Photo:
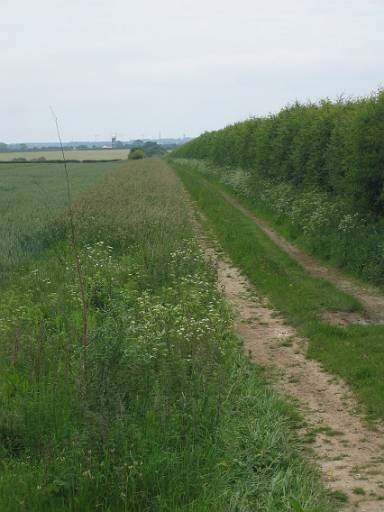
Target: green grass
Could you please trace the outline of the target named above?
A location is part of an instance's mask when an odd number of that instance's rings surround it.
[[[249,219],[223,198],[218,185],[210,183],[186,164],[174,162],[185,185],[207,218],[223,248],[229,255],[235,264],[242,269],[261,294],[267,296],[275,307],[294,325],[298,328],[299,333],[309,339],[308,356],[320,360],[328,370],[345,378],[350,384],[365,407],[368,415],[373,418],[384,418],[384,383],[382,377],[384,373],[384,326],[358,326],[340,327],[328,325],[320,320],[326,311],[353,311],[361,308],[357,301],[326,281],[309,276],[302,268],[280,249]]]
[[[355,487],[353,490],[353,492],[355,495],[359,495],[364,496],[366,493],[364,489],[360,487]]]
[[[90,330],[87,349],[82,342],[78,284],[73,250],[64,237],[36,256],[24,270],[14,271],[0,298],[0,402],[0,510],[8,512],[73,511],[181,511],[185,512],[290,511],[323,512],[335,510],[319,481],[319,474],[301,457],[295,431],[299,420],[293,409],[267,387],[260,372],[247,361],[233,332],[231,314],[216,288],[215,273],[205,261],[193,238],[189,214],[178,178],[163,161],[150,159],[128,164],[81,197],[75,205],[75,223],[88,303]]]
[[[0,164],[0,278],[2,272],[15,267],[32,254],[37,253],[43,246],[48,236],[53,234],[49,225],[68,205],[64,170],[62,164]],[[75,197],[84,192],[91,186],[110,171],[117,168],[121,163],[92,163],[88,164],[69,164],[69,170],[73,195]]]

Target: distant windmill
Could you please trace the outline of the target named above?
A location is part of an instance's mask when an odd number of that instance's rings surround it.
[[[117,135],[113,135],[115,136],[112,136],[112,148],[114,148],[116,143],[117,137]]]

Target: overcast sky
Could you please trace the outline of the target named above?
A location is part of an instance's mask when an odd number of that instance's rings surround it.
[[[55,129],[49,107],[53,106],[59,118],[65,140],[101,140],[116,134],[121,139],[144,137],[195,135],[248,117],[268,114],[297,99],[303,101],[345,95],[366,95],[384,84],[384,0],[64,0],[0,0],[0,141],[10,142],[55,140]]]

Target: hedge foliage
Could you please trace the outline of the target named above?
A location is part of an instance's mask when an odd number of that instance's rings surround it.
[[[235,124],[214,132],[207,132],[176,150],[174,156],[185,158],[207,159],[218,166],[239,167],[249,171],[251,175],[251,186],[256,187],[260,178],[275,183],[288,183],[296,188],[322,191],[339,198],[353,210],[370,216],[379,217],[384,216],[384,91],[382,90],[367,97],[353,100],[349,99],[340,99],[335,102],[325,100],[318,103],[301,104],[297,102],[283,109],[277,114],[262,118],[254,118]]]

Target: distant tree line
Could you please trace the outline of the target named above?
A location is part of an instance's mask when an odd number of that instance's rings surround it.
[[[117,140],[113,141],[112,146],[105,147],[103,143],[84,143],[80,144],[72,143],[64,143],[64,147],[66,151],[77,150],[87,150],[91,149],[95,150],[116,149],[126,149],[131,150],[140,147],[145,147],[147,153],[151,152],[158,155],[174,149],[180,144],[176,142],[165,142],[161,144],[154,141],[143,141],[139,139],[134,141],[124,142]],[[61,150],[61,146],[53,144],[48,146],[44,144],[40,146],[36,145],[29,145],[24,143],[16,144],[7,144],[0,141],[0,153],[9,152],[19,152],[26,151],[31,152],[36,151],[56,151]]]
[[[145,142],[132,147],[128,156],[128,159],[133,160],[141,159],[145,157],[161,156],[165,154],[167,151],[163,146],[155,142]]]
[[[319,190],[340,198],[354,210],[378,217],[384,216],[384,91],[380,91],[368,97],[357,99],[340,99],[335,102],[325,100],[318,103],[301,104],[297,102],[283,109],[277,114],[262,118],[255,118],[229,126],[219,131],[207,132],[175,150],[173,155],[182,158],[206,159],[219,166],[243,168],[251,175],[250,184],[256,187],[258,178],[265,179],[274,184],[287,183],[298,189],[307,190]]]

